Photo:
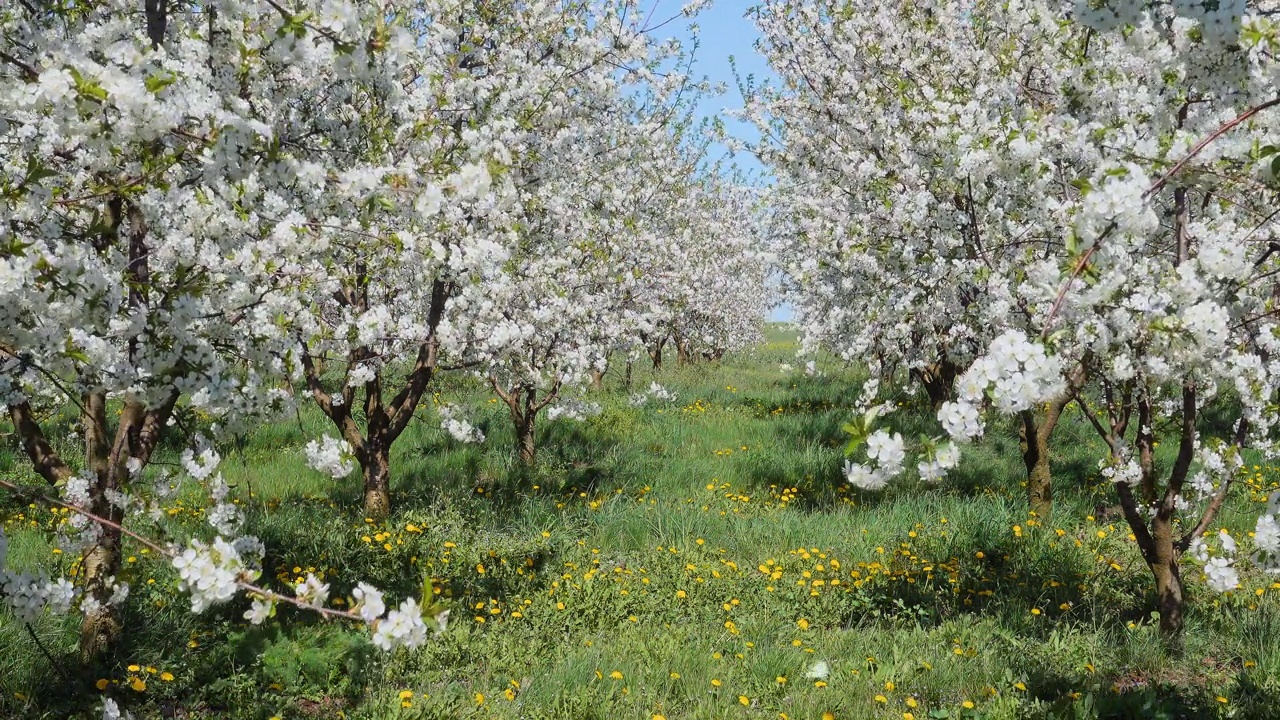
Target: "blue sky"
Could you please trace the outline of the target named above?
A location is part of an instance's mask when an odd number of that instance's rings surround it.
[[[743,103],[738,84],[738,78],[745,82],[752,76],[757,84],[772,77],[768,64],[755,51],[753,46],[758,36],[754,21],[744,16],[757,0],[713,0],[712,5],[697,16],[696,23],[700,28],[700,44],[696,52],[693,73],[696,77],[705,76],[714,83],[724,82],[728,91],[723,95],[704,98],[696,109],[702,117],[721,116],[732,136],[754,142],[760,136],[750,124],[739,122],[723,115],[723,110],[740,108]],[[679,12],[687,0],[653,0],[651,17],[659,22]],[[731,159],[737,166],[758,179],[763,168],[750,153],[740,151]],[[680,19],[669,26],[672,35],[687,43],[691,38],[687,21]],[[791,320],[791,309],[785,305],[772,311],[770,320]],[[720,152],[728,153],[727,148],[720,147]]]

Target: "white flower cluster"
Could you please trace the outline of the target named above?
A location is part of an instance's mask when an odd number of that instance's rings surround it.
[[[377,377],[378,371],[374,366],[367,362],[355,365],[349,369],[347,377],[347,386],[352,387],[359,388],[372,381]]]
[[[1060,361],[1056,357],[1048,356],[1043,346],[1029,341],[1020,330],[1008,330],[996,338],[989,347],[987,354],[977,359],[957,381],[958,400],[944,402],[938,413],[938,419],[949,436],[957,440],[966,441],[982,435],[983,427],[980,410],[989,393],[995,407],[1003,413],[1013,413],[1027,409],[1062,392],[1065,387]]]
[[[322,606],[327,602],[329,595],[329,585],[322,582],[309,572],[305,579],[295,586],[295,595],[301,601],[311,605]]]
[[[1144,170],[1135,163],[1126,163],[1122,165],[1102,167],[1096,172],[1091,189],[1085,193],[1075,225],[1076,232],[1085,247],[1092,245],[1113,222],[1117,230],[1136,234],[1148,232],[1158,224],[1158,219],[1143,196],[1151,182]]]
[[[1172,4],[1177,15],[1198,22],[1202,30],[1202,36],[1208,44],[1219,46],[1231,44],[1240,38],[1244,16],[1248,9],[1246,0],[1174,0]]]
[[[374,644],[385,651],[389,651],[399,646],[411,648],[419,647],[426,642],[428,630],[422,616],[422,610],[414,598],[408,598],[402,602],[399,608],[389,611],[386,617],[375,622],[372,640]]]
[[[873,461],[875,466],[847,461],[845,467],[845,475],[849,483],[863,490],[880,490],[893,478],[902,472],[906,455],[904,439],[901,435],[881,429],[866,438],[866,454],[869,461]]]
[[[969,440],[980,436],[984,430],[978,404],[966,402],[945,401],[938,411],[938,418],[945,432],[951,437],[958,440]]]
[[[677,399],[677,394],[671,391],[654,381],[645,392],[634,394],[630,399],[630,404],[634,407],[640,407],[645,405],[652,400],[664,403],[673,402]]]
[[[439,404],[437,408],[437,412],[441,419],[441,428],[456,441],[464,443],[482,443],[486,440],[484,433],[478,428],[459,416],[461,410],[452,404]]]
[[[134,717],[132,713],[121,711],[115,700],[110,698],[103,698],[103,705],[102,720],[130,720]]]
[[[210,545],[196,540],[172,562],[179,572],[182,588],[191,593],[193,612],[200,612],[214,604],[228,601],[236,595],[241,585],[252,583],[259,575],[258,565],[262,551],[261,544],[251,538],[239,538],[233,544],[218,536]],[[388,651],[400,646],[418,647],[426,642],[428,631],[422,610],[415,599],[409,598],[383,617],[385,606],[382,593],[371,585],[361,582],[353,589],[354,604],[351,610],[373,629],[372,642],[381,649]],[[295,585],[294,592],[298,602],[314,608],[323,608],[329,599],[330,587],[309,572],[305,579]],[[272,615],[276,599],[269,597],[256,596],[243,616],[253,624],[260,624]],[[437,625],[442,628],[447,616],[442,614],[436,618]],[[250,554],[258,559],[245,560]]]
[[[105,604],[109,606],[118,606],[123,604],[128,597],[131,587],[126,583],[117,581],[114,576],[109,576],[104,583],[104,587],[110,591]],[[80,602],[80,611],[86,615],[95,614],[104,604],[91,594],[85,593]],[[65,608],[59,606],[54,608],[55,613],[65,612]]]
[[[361,581],[351,592],[355,602],[351,609],[373,628],[372,643],[387,652],[399,646],[414,648],[420,646],[426,642],[428,629],[423,617],[423,610],[414,598],[405,599],[397,609],[393,609],[383,617],[386,607],[383,595],[378,589]],[[447,611],[436,616],[435,621],[438,629],[443,630],[447,622]]]
[[[233,536],[243,521],[243,513],[235,504],[229,501],[230,488],[219,472],[210,482],[209,492],[214,504],[207,512],[207,521],[220,535]]]
[[[304,447],[307,465],[313,469],[326,474],[335,479],[340,479],[350,474],[355,469],[356,464],[351,445],[342,439],[326,435],[318,440],[313,439]]]
[[[183,552],[173,558],[172,563],[179,575],[181,588],[190,593],[192,612],[200,613],[213,604],[229,601],[235,595],[241,583],[251,583],[261,574],[258,565],[261,560],[261,544],[254,538],[242,538],[230,543],[219,535],[209,544],[194,539]],[[258,551],[256,556],[242,557],[241,550],[248,552]]]
[[[33,622],[46,608],[58,615],[68,612],[77,594],[76,590],[69,581],[64,578],[53,580],[40,576],[24,573],[11,573],[0,567],[0,596],[21,622]]]
[[[1137,460],[1121,448],[1117,450],[1114,456],[1099,461],[1099,471],[1101,476],[1113,483],[1122,484],[1132,487],[1136,487],[1142,479],[1142,470]]]
[[[355,604],[352,609],[360,615],[366,622],[371,623],[378,619],[386,611],[382,593],[374,587],[365,583],[361,582],[353,589],[352,593]]]
[[[1239,576],[1234,564],[1234,557],[1238,546],[1236,541],[1225,529],[1219,531],[1217,538],[1219,548],[1222,554],[1217,556],[1211,556],[1208,543],[1201,536],[1194,539],[1189,549],[1193,556],[1204,564],[1203,570],[1207,585],[1216,592],[1225,592],[1239,587]]]
[[[66,614],[71,610],[77,597],[81,598],[79,609],[86,614],[94,613],[102,603],[94,596],[80,593],[67,578],[51,579],[43,575],[10,572],[5,566],[7,559],[7,538],[0,528],[0,601],[9,606],[19,620],[30,623],[46,609],[55,614]],[[103,579],[103,586],[109,593],[106,598],[106,605],[122,605],[128,597],[130,589],[128,584],[117,580],[113,575]]]
[[[1063,391],[1065,385],[1060,361],[1056,357],[1047,355],[1043,345],[1029,341],[1021,330],[1009,330],[994,339],[987,349],[987,354],[977,359],[957,382],[960,401],[980,405],[988,391],[996,408],[1004,413],[1014,413],[1026,409]]]
[[[1143,19],[1147,3],[1143,0],[1075,0],[1075,17],[1083,24],[1100,31],[1109,31],[1127,25],[1136,25]]]
[[[958,445],[953,442],[946,442],[938,447],[934,452],[932,458],[920,462],[917,467],[919,475],[922,479],[928,482],[935,482],[944,478],[949,470],[954,469],[959,463],[961,453]]]
[[[585,401],[579,398],[572,398],[563,400],[547,409],[547,418],[553,420],[560,418],[577,421],[582,421],[600,414],[602,409],[599,403]]]
[[[1280,573],[1280,521],[1277,516],[1280,515],[1280,491],[1275,491],[1270,495],[1267,510],[1256,520],[1253,542],[1258,551],[1255,560],[1259,566],[1270,573]]]
[[[182,466],[195,480],[202,481],[211,476],[219,464],[221,459],[219,455],[203,436],[196,437],[197,445],[201,447],[199,454],[190,449],[184,450],[181,459]]]

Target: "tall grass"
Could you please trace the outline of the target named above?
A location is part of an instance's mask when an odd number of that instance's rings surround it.
[[[133,587],[124,646],[103,666],[75,664],[75,620],[45,617],[28,629],[0,614],[0,717],[90,717],[99,696],[110,695],[140,717],[553,718],[821,718],[923,718],[1270,717],[1280,693],[1280,605],[1268,578],[1249,576],[1242,591],[1215,598],[1192,577],[1187,639],[1180,652],[1164,648],[1151,621],[1150,580],[1096,470],[1102,449],[1081,417],[1069,412],[1054,436],[1055,515],[1029,523],[1014,426],[997,427],[966,455],[954,478],[936,486],[907,481],[874,495],[850,489],[842,480],[843,432],[862,383],[860,372],[825,359],[819,379],[779,371],[782,363],[796,364],[794,338],[776,329],[764,346],[716,365],[636,369],[633,389],[623,388],[620,365],[609,372],[596,419],[542,423],[538,466],[528,473],[512,462],[513,436],[504,407],[466,376],[448,379],[440,398],[463,405],[489,438],[483,446],[457,444],[440,431],[428,405],[397,445],[393,459],[393,517],[378,525],[362,517],[358,477],[335,481],[305,468],[301,446],[329,428],[311,408],[240,438],[221,468],[246,512],[248,528],[267,543],[266,582],[282,588],[307,571],[322,572],[338,596],[365,579],[398,598],[417,593],[425,579],[453,609],[452,627],[423,650],[385,656],[372,651],[359,630],[284,610],[269,629],[245,626],[243,599],[199,616],[190,613],[169,569],[134,546],[125,571]],[[58,570],[70,561],[50,552],[51,513],[0,499],[13,567]],[[904,391],[889,422],[905,434],[937,432],[924,401]],[[1243,487],[1220,524],[1243,536],[1259,508]],[[190,487],[171,521],[179,529],[202,532],[202,497]],[[627,397],[655,380],[680,394],[673,404],[632,408]],[[31,480],[11,437],[0,451],[0,473]],[[1277,477],[1274,467],[1260,465],[1256,502]]]

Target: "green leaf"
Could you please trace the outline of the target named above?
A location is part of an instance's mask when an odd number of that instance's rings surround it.
[[[146,89],[153,94],[155,94],[177,81],[176,75],[169,73],[158,75],[153,75],[146,78],[145,83]]]
[[[38,182],[43,179],[56,176],[57,172],[49,169],[34,155],[28,158],[26,175],[23,180],[24,185]]]
[[[75,82],[78,93],[82,96],[89,97],[102,102],[106,101],[108,97],[108,92],[97,81],[84,78],[75,67],[71,67],[69,71]]]
[[[76,361],[86,364],[90,364],[90,359],[84,351],[76,347],[72,342],[70,338],[67,338],[65,345],[64,355]]]

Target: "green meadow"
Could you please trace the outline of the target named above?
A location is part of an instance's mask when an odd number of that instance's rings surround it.
[[[268,626],[249,626],[244,598],[195,616],[165,562],[128,540],[124,576],[132,585],[123,646],[109,665],[82,667],[76,659],[77,620],[44,616],[29,628],[0,613],[0,718],[100,717],[98,698],[109,695],[137,718],[506,718],[773,719],[1268,718],[1280,710],[1280,586],[1270,577],[1245,574],[1239,591],[1218,596],[1188,569],[1190,607],[1185,636],[1177,647],[1161,641],[1152,614],[1151,578],[1096,466],[1103,447],[1078,411],[1070,408],[1053,437],[1054,514],[1029,516],[1015,426],[994,427],[941,485],[906,482],[864,494],[843,481],[845,432],[863,377],[827,357],[818,362],[822,377],[804,377],[793,334],[774,326],[765,345],[718,363],[636,369],[628,390],[620,364],[605,376],[605,390],[585,393],[604,410],[586,421],[540,421],[538,464],[525,470],[511,458],[514,441],[506,408],[473,377],[443,377],[434,400],[461,405],[489,438],[482,445],[460,445],[440,430],[428,401],[393,453],[393,515],[384,523],[363,517],[358,476],[336,481],[306,468],[301,448],[330,427],[304,403],[298,416],[259,428],[225,449],[222,470],[247,518],[246,529],[267,544],[263,583],[282,590],[310,571],[323,576],[339,609],[357,580],[369,581],[395,600],[426,591],[451,609],[449,627],[421,650],[382,654],[362,629],[281,608]],[[25,497],[0,496],[11,567],[65,571],[75,560],[55,551],[52,533],[67,517]],[[1218,526],[1245,538],[1280,471],[1260,462],[1236,489]],[[195,487],[181,488],[165,503],[159,525],[178,537],[210,532],[202,517],[208,500]],[[902,390],[888,422],[909,437],[938,431],[925,398]],[[9,428],[1,424],[0,473],[38,488]],[[628,398],[656,381],[679,394],[674,402],[633,407]],[[156,465],[176,461],[175,444]]]

